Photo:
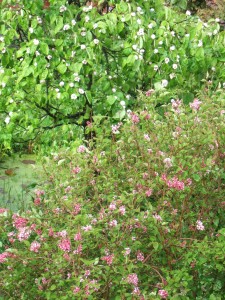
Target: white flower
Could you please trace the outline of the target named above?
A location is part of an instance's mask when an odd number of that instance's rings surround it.
[[[137,19],[137,23],[140,25],[141,24],[141,20],[139,19]]]
[[[154,71],[157,71],[159,67],[156,65],[154,65]]]
[[[65,83],[62,81],[59,83],[60,88],[61,87],[63,87]]]
[[[85,16],[85,22],[89,22],[90,18],[89,16]]]
[[[151,8],[150,11],[153,12],[156,10],[153,8]]]
[[[35,39],[33,41],[34,45],[37,45],[35,46],[39,45],[39,40]]]
[[[0,42],[4,42],[4,37],[2,36],[0,36]]]
[[[168,81],[164,79],[164,80],[161,81],[162,87],[166,87],[168,85]]]
[[[95,45],[96,43],[96,46],[99,42],[99,40],[98,39],[94,39],[93,41]]]
[[[213,35],[216,35],[218,32],[216,29],[213,31]]]
[[[172,72],[169,76],[171,80],[172,79],[177,76],[173,73]]]
[[[200,220],[197,220],[196,225],[196,229],[200,231],[203,231],[205,228],[203,224]]]
[[[57,93],[56,97],[57,97],[58,100],[61,96],[61,93]]]
[[[144,28],[140,28],[138,32],[137,33],[138,36],[143,36],[144,34]]]
[[[69,83],[69,85],[71,88],[74,87],[74,83],[70,82],[72,83]]]
[[[171,31],[171,34],[174,38],[175,36],[175,32],[173,31]]]
[[[30,54],[30,48],[27,48],[26,51],[27,54]]]
[[[53,56],[49,55],[46,57],[50,60],[53,58],[51,57]]]
[[[152,34],[151,37],[153,40],[156,38],[155,34]]]
[[[60,8],[60,12],[63,12],[67,10],[67,9],[63,4]]]
[[[82,44],[81,47],[82,50],[86,49],[86,45]]]
[[[34,31],[34,30],[31,26],[29,29],[30,34],[31,33],[35,32]]]
[[[81,88],[80,87],[78,91],[80,94],[84,94],[86,92]]]
[[[82,61],[83,64],[87,64],[87,61],[85,60]]]
[[[5,123],[8,124],[9,124],[10,120],[10,117],[8,115],[5,119]]]
[[[42,20],[38,15],[37,17],[37,22],[40,24],[42,24]]]
[[[216,22],[220,22],[220,19],[218,18],[215,19]]]
[[[151,22],[149,25],[148,23],[148,28],[151,29],[153,28],[153,24]]]
[[[94,23],[93,26],[94,30],[95,29],[98,27],[98,23]]]
[[[42,84],[46,82],[44,81],[46,80],[42,79],[40,80],[40,84]]]
[[[35,51],[35,55],[38,56],[40,55],[40,52],[39,51]]]
[[[77,99],[77,95],[76,94],[72,94],[71,97],[72,101],[73,100]]]
[[[4,70],[1,66],[0,68],[0,74],[3,74],[4,72]]]
[[[136,15],[135,11],[134,13],[133,11],[131,14],[132,17],[135,17]]]
[[[214,71],[217,69],[214,67],[212,67],[211,70]]]
[[[81,36],[86,36],[86,32],[84,31],[82,31],[81,34]]]
[[[188,9],[186,12],[187,17],[188,16],[192,15],[191,14],[191,13]]]
[[[9,113],[10,118],[13,114],[12,110],[10,113],[9,111]]]
[[[202,47],[203,43],[202,40],[199,40],[198,47]]]
[[[140,54],[142,54],[146,51],[144,49],[140,49],[139,53],[140,51]]]
[[[171,51],[175,50],[175,46],[173,44],[170,48]]]
[[[125,101],[121,101],[120,104],[124,109],[126,106],[126,105]]]
[[[11,99],[10,98],[9,103],[13,103],[14,101],[15,100]]]
[[[115,93],[116,92],[116,88],[112,88],[112,92]]]
[[[76,21],[73,19],[71,22],[72,26],[75,26],[76,25]]]
[[[71,53],[71,57],[74,57],[76,53],[77,52],[73,51]]]
[[[3,82],[1,84],[3,88],[7,85],[5,84],[7,83]]]
[[[132,45],[133,50],[137,51],[136,50],[138,49],[137,45]]]
[[[173,163],[172,165],[172,161],[171,158],[165,158],[163,161],[165,165],[166,168],[168,168],[172,167]]]
[[[154,53],[157,54],[159,52],[158,49],[154,49]]]
[[[165,58],[165,63],[168,64],[170,60],[169,58]]]
[[[176,65],[178,64],[173,64],[172,66],[174,70],[176,70],[178,66]]]
[[[132,95],[127,94],[129,95],[126,95],[126,99],[128,99],[129,100],[131,96]],[[224,86],[225,86],[225,85],[224,84]]]
[[[64,32],[65,31],[70,29],[70,25],[69,24],[65,24],[63,28]]]
[[[77,76],[73,79],[77,82],[81,81],[80,80],[80,78],[81,77]]]

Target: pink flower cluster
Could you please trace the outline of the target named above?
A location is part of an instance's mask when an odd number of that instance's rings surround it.
[[[204,231],[205,228],[203,224],[200,220],[197,220],[196,225],[196,229],[200,231]]]
[[[87,149],[84,145],[80,145],[77,150],[78,153],[83,153],[87,151]]]
[[[66,252],[69,252],[71,249],[71,243],[69,239],[62,239],[58,245],[60,249]]]
[[[30,246],[30,251],[32,251],[38,253],[39,249],[41,246],[41,244],[39,242],[35,241],[33,241]]]
[[[201,103],[202,104],[201,100],[200,102],[199,99],[195,98],[193,102],[191,103],[190,104],[190,108],[193,110],[198,111],[200,107]]]
[[[105,261],[109,266],[112,265],[114,257],[114,255],[112,254],[110,255],[108,255],[101,258],[101,260]]]
[[[131,273],[133,274],[129,274],[127,277],[127,281],[129,284],[133,284],[135,286],[139,285],[138,284],[138,277],[136,273]]]
[[[168,296],[168,292],[166,290],[162,290],[162,289],[158,291],[159,296],[163,299],[166,299]]]
[[[9,253],[8,252],[4,252],[0,254],[0,263],[4,263],[9,255]]]
[[[169,181],[164,173],[161,178],[162,178],[162,180],[166,182],[166,183],[169,188],[173,188],[177,190],[184,190],[185,186],[184,182],[179,180],[178,179],[176,176],[174,177],[170,180]]]
[[[154,89],[151,89],[147,91],[146,90],[145,95],[148,97],[150,97],[154,91]]]
[[[22,227],[25,227],[28,221],[28,220],[24,218],[17,215],[18,214],[13,214],[12,219],[13,217],[14,222],[13,220],[13,226],[17,228],[15,229],[18,229]]]
[[[182,100],[177,99],[177,100],[172,99],[171,102],[172,103],[172,107],[176,113],[180,113],[180,111],[181,113],[180,108],[182,104]]]
[[[77,166],[78,167],[74,167],[71,172],[74,174],[77,174],[81,172],[81,168]]]

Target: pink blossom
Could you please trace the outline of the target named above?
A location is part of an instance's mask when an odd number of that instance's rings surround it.
[[[119,211],[121,215],[125,215],[126,211],[126,210],[125,206],[120,206],[119,209]]]
[[[140,251],[138,251],[137,256],[137,260],[143,262],[144,260],[144,254]]]
[[[35,193],[37,197],[41,197],[40,196],[45,194],[45,191],[43,190],[35,190]]]
[[[78,245],[77,249],[73,251],[73,254],[80,255],[78,254],[82,254],[82,245],[80,245],[82,244]]]
[[[82,229],[83,230],[87,232],[91,230],[92,228],[92,226],[90,225],[86,225],[88,226],[83,226]]]
[[[65,193],[69,193],[72,189],[72,187],[71,186],[67,186],[65,189]]]
[[[7,258],[9,255],[9,253],[8,252],[4,252],[0,254],[0,263],[2,263],[6,262]]]
[[[148,97],[150,97],[154,91],[154,89],[151,89],[147,91],[146,90],[145,95]]]
[[[116,204],[114,202],[109,205],[109,210],[111,210],[112,211],[116,209]]]
[[[41,203],[41,198],[35,198],[34,200],[34,204],[35,206],[39,206]]]
[[[141,293],[139,288],[138,287],[134,287],[134,288],[131,294],[134,295],[138,295],[139,297],[140,293]]]
[[[109,226],[112,227],[116,227],[117,225],[117,220],[113,220],[109,222]]]
[[[75,294],[80,292],[80,288],[76,286],[73,291],[74,295]]]
[[[148,134],[144,134],[144,139],[148,141],[150,141],[150,138]]]
[[[73,215],[77,215],[81,210],[81,204],[75,204],[74,207]]]
[[[166,299],[168,296],[168,292],[165,290],[159,290],[158,292],[159,296],[163,299]]]
[[[52,228],[50,228],[48,232],[49,237],[50,237],[54,236],[54,232]]]
[[[196,225],[196,229],[200,231],[204,231],[205,228],[203,224],[200,220],[197,220]]]
[[[202,104],[201,100],[200,102],[199,99],[195,98],[193,102],[191,103],[190,104],[190,108],[193,110],[198,111],[200,107],[201,103]]]
[[[177,190],[184,190],[184,186],[185,187],[184,183],[185,182],[179,181],[177,177],[173,177],[172,179],[167,181],[167,185],[169,188],[173,188]]]
[[[101,258],[101,260],[106,261],[107,265],[110,265],[108,266],[112,265],[114,257],[114,255],[112,254],[110,255],[108,255]]]
[[[124,256],[125,255],[126,256],[130,254],[131,250],[130,248],[125,248]]]
[[[156,214],[154,214],[153,217],[154,219],[160,222],[162,222],[162,219],[160,215]]]
[[[84,145],[80,145],[77,150],[78,153],[83,153],[87,151],[87,149]]]
[[[88,275],[89,277],[91,273],[90,270],[86,270],[84,275],[87,279]]]
[[[80,167],[77,167],[73,168],[71,172],[74,174],[77,174],[81,172],[81,168]]]
[[[17,228],[18,229],[22,227],[25,227],[28,221],[28,220],[24,218],[17,215],[18,214],[13,214],[12,219],[13,217],[14,222],[13,220],[13,226]]]
[[[149,188],[145,193],[146,196],[149,197],[152,195],[153,190]]]
[[[62,239],[58,245],[60,249],[66,252],[69,252],[71,249],[71,243],[69,239],[68,238],[66,239]]]
[[[37,253],[38,252],[41,245],[41,244],[36,241],[33,241],[30,246],[30,251],[36,252]]]
[[[81,241],[82,239],[81,233],[79,231],[76,235],[75,233],[74,240],[77,241]]]
[[[180,111],[181,113],[180,108],[182,104],[182,100],[178,100],[180,99],[176,100],[172,99],[171,102],[172,103],[172,107],[176,113],[180,113]]]
[[[171,158],[165,158],[163,161],[165,165],[166,168],[168,168],[172,167],[173,163],[172,165],[172,161]]]
[[[2,208],[0,208],[0,214],[2,214],[8,211],[8,209]]]
[[[133,274],[129,274],[127,277],[127,281],[129,284],[133,284],[135,286],[139,285],[138,284],[138,277],[136,273],[131,273]]]
[[[67,231],[65,230],[61,230],[63,231],[57,232],[57,236],[65,238],[67,235]]]
[[[20,227],[17,235],[18,240],[21,241],[26,240],[30,237],[31,231],[29,227],[22,227],[21,229]]]
[[[137,117],[139,116],[134,113],[131,113],[131,120],[133,124],[138,124],[140,121],[139,117]]]

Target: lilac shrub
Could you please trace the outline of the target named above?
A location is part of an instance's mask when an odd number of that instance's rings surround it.
[[[221,93],[212,99],[203,93],[189,105],[185,105],[181,99],[176,99],[158,110],[152,105],[148,95],[140,97],[137,110],[128,112],[125,121],[119,124],[119,128],[111,127],[110,122],[105,121],[99,126],[97,122],[92,124],[91,130],[95,131],[96,139],[85,146],[81,144],[55,154],[44,162],[46,183],[35,192],[33,204],[28,211],[13,213],[5,209],[0,209],[1,235],[2,246],[0,255],[1,293],[8,299],[168,299],[222,299],[225,286],[222,253],[224,245],[225,224],[224,211],[224,188],[225,126],[224,101]]]

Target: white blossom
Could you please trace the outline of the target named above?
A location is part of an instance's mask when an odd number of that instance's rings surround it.
[[[67,10],[66,6],[62,5],[60,8],[60,12],[63,12]]]
[[[73,100],[77,99],[77,95],[76,94],[72,94],[71,97],[72,101]]]
[[[64,31],[66,31],[70,29],[70,25],[69,24],[65,24],[63,28]]]
[[[8,124],[9,124],[10,120],[10,117],[8,115],[5,119],[5,123]]]
[[[168,85],[168,81],[165,79],[164,79],[161,81],[162,87],[166,87]]]
[[[80,94],[84,94],[86,92],[81,88],[80,87],[78,91]]]
[[[39,45],[39,40],[38,39],[34,39],[33,41],[34,45],[37,45],[35,46]]]

